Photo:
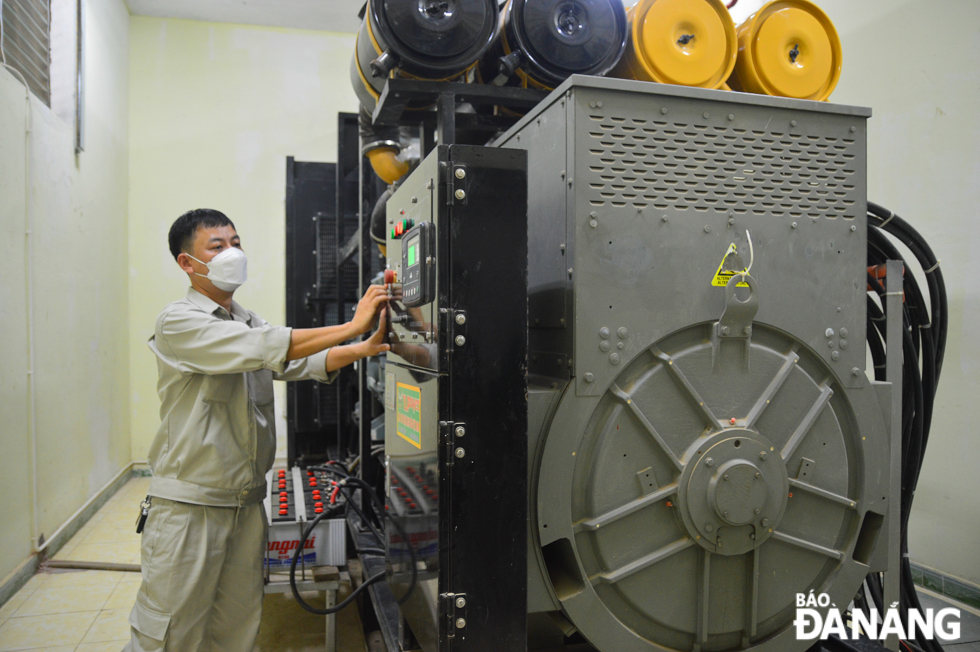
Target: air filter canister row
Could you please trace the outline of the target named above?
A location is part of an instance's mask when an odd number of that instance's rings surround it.
[[[364,107],[372,110],[387,78],[394,74],[412,78],[435,80],[453,80],[466,73],[487,50],[497,33],[499,11],[496,0],[370,0],[366,5],[364,19],[357,37],[354,55],[351,64],[351,78],[355,91]]]
[[[627,34],[626,12],[621,0],[508,0],[501,17],[500,36],[479,67],[479,79],[485,83],[508,84],[547,89],[552,89],[572,74],[606,75],[619,60],[626,46]]]

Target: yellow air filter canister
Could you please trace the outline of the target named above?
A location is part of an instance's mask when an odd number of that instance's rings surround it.
[[[821,9],[807,0],[776,0],[767,4],[738,27],[738,59],[729,84],[733,89],[762,94],[823,101],[828,99],[839,80],[842,62],[842,52],[839,37],[831,21]]]
[[[610,75],[622,78],[708,88],[721,88],[730,75],[736,62],[737,49],[734,23],[722,0],[641,0],[628,11],[629,29],[629,40],[626,51],[620,62]]]

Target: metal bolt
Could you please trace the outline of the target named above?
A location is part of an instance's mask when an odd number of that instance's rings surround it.
[[[455,450],[455,456],[458,458],[463,458],[465,455],[465,451],[464,449],[460,447]]]
[[[617,348],[621,350],[623,350],[625,347],[625,343],[621,341],[617,343]]]
[[[625,327],[621,327],[617,330],[617,334],[620,339],[625,339],[628,335],[628,331]]]
[[[705,460],[705,464],[709,467],[713,466],[714,465],[714,461],[712,457],[711,459],[710,457]]]
[[[842,350],[843,350],[847,349],[848,345],[848,341],[845,339],[841,339],[839,345]]]
[[[466,626],[466,622],[464,618],[461,618],[457,619],[455,624],[458,629],[462,629]]]
[[[466,195],[465,191],[463,189],[459,189],[455,191],[455,196],[457,200],[461,200],[465,199]]]
[[[735,117],[734,114],[728,114],[727,118],[728,118],[729,122],[730,121],[734,120]]]
[[[458,597],[455,602],[456,607],[459,608],[463,608],[466,606],[466,602],[465,598],[461,597]]]
[[[712,532],[713,530],[713,526],[710,524],[706,524],[704,529],[708,532]]]
[[[832,329],[828,327],[825,331],[825,336],[829,338],[833,337],[834,333],[833,327]]]
[[[790,126],[794,127],[797,126],[797,122],[796,120],[792,120],[790,123]]]
[[[761,513],[761,509],[760,508],[756,508],[754,511],[755,514],[758,515]]]
[[[761,474],[760,472],[756,472],[754,476],[756,478],[754,479],[758,479],[761,478]],[[758,509],[757,512],[758,514]]]
[[[610,350],[610,342],[606,340],[601,340],[599,344],[600,351],[607,352]]]
[[[606,339],[610,337],[610,330],[606,327],[602,327],[599,331],[599,335],[601,338]]]
[[[465,344],[466,340],[464,336],[463,335],[459,335],[455,337],[455,342],[457,346],[462,346]]]
[[[661,110],[662,115],[663,114],[666,114],[668,111],[669,110],[665,107],[664,106]]]
[[[851,233],[852,232],[855,232],[857,229],[858,228],[854,225],[853,224],[850,228]]]
[[[798,225],[797,222],[793,222],[791,225],[792,230],[793,229],[796,229]]]
[[[829,341],[828,342],[828,346],[831,350],[832,349],[835,347],[835,344],[833,340]]]
[[[729,514],[730,513],[726,510],[724,511],[723,512],[723,516],[728,516]],[[727,481],[727,477],[726,475],[726,479]]]
[[[752,331],[752,327],[751,326],[747,326],[744,330],[745,335],[751,335]]]
[[[615,365],[619,364],[620,360],[620,356],[619,354],[614,352],[615,353],[610,354],[609,359],[611,363],[611,364]]]
[[[465,435],[466,431],[465,432],[465,427],[461,425],[457,425],[455,429],[455,435],[458,437],[462,437]]]
[[[704,111],[703,116],[707,120],[710,116],[709,112],[705,112]]]
[[[595,219],[591,219],[593,220],[590,220],[589,224],[591,228],[596,228],[597,226],[597,222]]]
[[[731,226],[735,224],[735,222],[734,218],[730,218],[728,221],[729,226]]]
[[[765,451],[761,451],[763,452],[760,452],[759,457],[760,460],[765,461],[767,458],[767,454]]]
[[[573,269],[572,268],[568,268],[567,271],[568,277],[571,278],[572,278],[573,273]]]
[[[850,373],[854,376],[859,376],[861,372],[861,370],[857,367],[853,367]]]
[[[856,132],[856,128],[855,126],[851,126],[849,129],[850,132]]]
[[[456,168],[455,171],[455,177],[458,179],[464,179],[466,175],[466,172],[464,168]]]
[[[848,335],[848,330],[845,328],[841,328],[840,331],[840,336],[845,339]]]
[[[755,539],[755,535],[754,533],[750,533],[750,539]]]
[[[768,527],[769,523],[770,522],[768,518],[763,518],[761,521],[761,525],[764,527]]]
[[[602,101],[597,101],[596,104],[597,108],[602,108],[603,104]]]
[[[585,377],[586,382],[590,383],[594,382],[594,376],[591,372],[587,372],[584,377]]]
[[[839,360],[840,356],[840,352],[838,351],[833,351],[831,355],[832,360],[836,362],[837,361]]]
[[[728,481],[729,479],[729,475],[727,474],[725,474],[723,478],[723,480]],[[726,513],[727,515],[727,512]]]
[[[730,331],[729,327],[727,326],[723,326],[721,329],[721,334],[724,335],[728,335]]]
[[[460,313],[456,315],[455,319],[456,323],[460,325],[464,325],[466,323],[466,319],[465,314]]]
[[[664,223],[668,222],[668,217],[665,215],[661,217],[661,221]]]
[[[704,232],[706,233],[710,233],[711,229],[709,225],[708,227],[707,224],[704,228]]]

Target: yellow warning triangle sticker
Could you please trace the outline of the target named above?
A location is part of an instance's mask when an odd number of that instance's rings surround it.
[[[726,287],[732,276],[746,272],[747,268],[739,255],[737,251],[736,245],[732,243],[725,254],[712,280],[711,285],[718,287]],[[743,282],[738,282],[737,287],[749,287],[747,283]]]

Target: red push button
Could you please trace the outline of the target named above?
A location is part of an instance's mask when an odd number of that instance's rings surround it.
[[[388,269],[385,270],[384,279],[385,284],[392,284],[396,282],[397,276],[395,270]]]
[[[315,513],[320,514],[318,513],[323,513],[323,508],[321,507],[316,507],[314,510]]]
[[[321,502],[315,502],[314,505],[314,507],[318,507],[322,508],[323,507],[323,503]]]

